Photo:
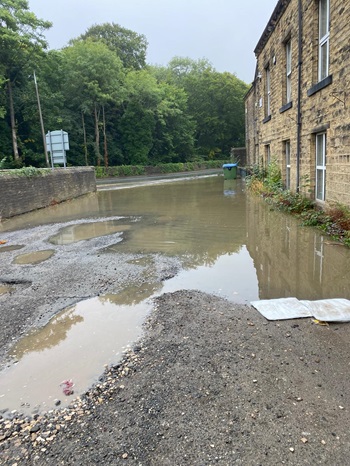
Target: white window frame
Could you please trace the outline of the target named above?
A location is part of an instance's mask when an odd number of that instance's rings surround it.
[[[270,70],[269,66],[265,68],[266,87],[265,92],[266,90],[266,117],[270,116],[271,114],[271,79]]]
[[[330,27],[330,0],[319,0],[319,41],[318,80],[320,81],[326,78],[329,74],[329,49]]]
[[[327,147],[326,132],[316,134],[316,151],[315,155],[316,159],[316,187],[315,194],[316,200],[325,201],[326,197],[326,155]]]
[[[285,46],[286,58],[286,103],[292,102],[291,101],[291,84],[292,64],[292,55],[291,40],[288,40],[288,43],[287,41]]]
[[[288,140],[286,141],[285,142],[285,150],[286,170],[286,189],[289,190],[290,190],[290,179],[291,169],[291,165],[290,154],[291,156],[290,147],[290,141]]]

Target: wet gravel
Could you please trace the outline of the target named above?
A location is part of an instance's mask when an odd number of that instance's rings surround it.
[[[180,290],[154,299],[154,308],[146,323],[144,337],[125,353],[121,363],[107,368],[99,381],[88,393],[74,399],[69,407],[25,418],[18,413],[11,413],[11,419],[0,418],[0,446],[1,464],[12,465],[165,465],[338,465],[349,465],[350,437],[350,395],[348,386],[350,357],[350,325],[344,324],[321,326],[309,319],[269,322],[251,307],[240,305],[201,292]],[[84,298],[121,290],[127,283],[144,280],[149,273],[158,281],[176,273],[180,264],[174,259],[154,255],[150,267],[137,265],[132,255],[102,253],[103,249],[119,237],[104,237],[68,246],[52,246],[56,253],[50,260],[34,266],[22,266],[11,263],[16,254],[47,248],[46,239],[57,231],[57,224],[18,232],[1,233],[1,239],[6,239],[9,244],[25,244],[23,250],[0,253],[0,283],[10,283],[16,289],[8,295],[0,295],[0,341],[3,366],[7,364],[6,349],[33,325],[42,325],[59,310]]]

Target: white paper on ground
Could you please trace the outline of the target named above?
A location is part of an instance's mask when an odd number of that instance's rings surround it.
[[[307,301],[305,300],[299,301],[303,304],[308,308],[312,316],[313,316],[318,320],[328,322],[350,322],[350,301],[346,299],[335,298],[337,299],[329,299],[313,301]]]
[[[283,298],[267,300],[255,301],[251,302],[251,305],[261,313],[266,319],[271,320],[280,320],[300,318],[312,317],[313,315],[309,308],[296,298],[290,297],[292,298]]]

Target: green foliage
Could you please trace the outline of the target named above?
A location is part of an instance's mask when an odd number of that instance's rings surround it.
[[[117,24],[113,23],[105,23],[100,25],[96,24],[92,26],[83,34],[76,39],[74,39],[69,43],[74,44],[79,41],[84,41],[88,39],[95,41],[104,43],[122,62],[125,68],[130,69],[143,69],[146,65],[146,53],[148,44],[145,36],[128,29],[124,28]]]
[[[0,172],[0,176],[7,176],[9,175],[19,177],[34,177],[45,176],[51,173],[51,169],[42,168],[40,169],[30,166],[26,167],[22,167],[22,168],[3,171]]]
[[[196,161],[198,162],[174,163],[165,164],[161,163],[155,166],[131,165],[126,165],[104,168],[106,167],[95,167],[96,178],[112,177],[135,176],[141,175],[160,174],[171,173],[186,172],[198,170],[221,168],[222,166],[222,161]]]
[[[275,194],[268,199],[274,206],[280,210],[288,211],[288,212],[296,214],[300,214],[314,207],[314,203],[309,199],[299,193],[295,193],[288,190],[282,191],[281,192],[279,187],[276,187],[279,191],[274,193]]]
[[[281,171],[278,163],[277,160],[273,159],[268,165],[267,167],[267,171],[265,181],[265,183],[268,189],[272,191],[278,190],[282,188],[282,182]]]
[[[12,104],[15,127],[11,128],[10,110],[5,92],[0,93],[0,159],[6,155],[6,168],[17,168],[23,165],[46,166],[33,75],[35,69],[38,84],[45,131],[62,129],[68,132],[70,141],[68,161],[71,165],[100,165],[103,159],[106,166],[151,165],[192,162],[206,160],[218,161],[227,157],[232,146],[242,145],[244,140],[244,110],[243,97],[248,87],[233,75],[226,73],[218,73],[207,60],[192,60],[188,58],[174,58],[167,67],[146,66],[147,41],[144,36],[113,23],[92,26],[86,33],[71,41],[69,46],[61,50],[45,51],[46,43],[43,34],[50,23],[37,19],[29,10],[26,0],[6,0],[0,4],[0,87],[11,87],[13,98]],[[11,155],[12,132],[17,132],[18,156]]]
[[[272,161],[267,168],[256,166],[248,168],[250,174],[246,178],[247,186],[250,192],[260,195],[271,205],[277,209],[296,215],[301,218],[303,226],[310,226],[318,228],[335,239],[350,247],[350,209],[340,204],[335,204],[329,205],[324,209],[319,208],[312,200],[300,193],[291,192],[290,190],[283,190],[281,186],[281,178],[279,168],[276,161]],[[304,188],[308,186],[310,182],[308,177],[301,178],[301,184]]]
[[[24,86],[28,78],[28,67],[33,65],[34,61],[43,54],[47,44],[43,36],[44,30],[50,27],[51,23],[37,18],[33,13],[29,11],[28,1],[24,0],[2,0],[0,7],[0,69],[1,83],[2,87],[6,86],[8,95],[8,99],[6,103],[8,108],[8,112],[12,117],[10,122],[13,138],[13,157],[18,160],[20,156],[17,144],[17,126],[13,123],[20,120],[15,114],[18,109],[16,99],[16,88]],[[4,115],[3,108],[0,107],[0,115]]]
[[[188,112],[195,124],[195,146],[198,153],[203,153],[207,156],[221,154],[229,154],[232,146],[244,146],[244,96],[248,89],[247,85],[230,73],[217,73],[207,60],[192,60],[188,58],[175,57],[169,64],[168,70],[161,69],[156,74],[159,79],[173,84],[184,89],[188,97]]]

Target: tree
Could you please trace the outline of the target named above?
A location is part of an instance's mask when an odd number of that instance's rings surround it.
[[[64,91],[67,104],[79,114],[79,122],[81,119],[81,114],[85,115],[92,114],[94,122],[96,163],[100,165],[101,161],[100,144],[101,114],[106,106],[110,104],[117,105],[121,103],[123,99],[125,91],[124,85],[125,73],[121,61],[106,45],[101,42],[95,42],[90,40],[76,42],[62,51],[65,74]],[[108,160],[105,153],[105,164],[108,165]]]
[[[83,34],[76,39],[71,40],[71,44],[84,40],[89,39],[102,42],[120,58],[125,68],[130,69],[143,69],[146,65],[146,53],[148,44],[145,36],[128,29],[124,28],[117,24],[113,23],[106,23],[99,25],[96,24],[92,26]]]
[[[17,82],[24,78],[23,72],[30,61],[31,61],[46,48],[47,44],[43,36],[43,31],[51,27],[51,23],[37,18],[33,13],[29,11],[28,1],[24,0],[2,0],[0,7],[0,60],[3,76],[6,82],[11,129],[14,160],[19,160],[19,154],[17,137],[16,120],[14,102],[14,89]]]
[[[239,146],[244,144],[244,95],[249,88],[246,84],[230,73],[218,73],[206,59],[194,61],[188,58],[175,57],[168,65],[169,72],[166,79],[180,87],[183,87],[188,97],[188,112],[195,122],[196,128],[195,140],[197,153],[212,157],[222,154],[227,157],[232,146]],[[164,76],[164,70],[161,74]]]

